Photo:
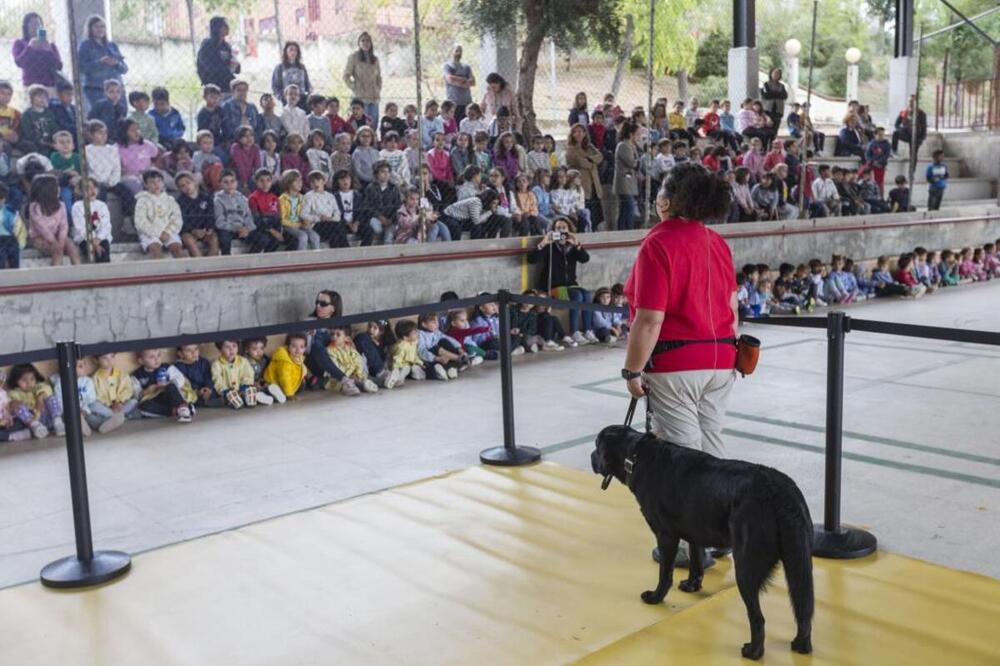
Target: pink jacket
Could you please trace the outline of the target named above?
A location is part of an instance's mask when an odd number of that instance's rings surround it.
[[[158,156],[158,149],[155,143],[145,140],[140,143],[128,145],[119,144],[118,147],[122,170],[122,176],[141,179],[143,172],[152,166],[152,161]]]
[[[252,144],[249,149],[245,149],[238,143],[234,143],[230,149],[230,156],[232,160],[233,166],[237,174],[237,178],[241,186],[248,187],[253,181],[253,176],[256,170],[261,167],[261,152],[258,146]]]
[[[40,238],[49,243],[63,243],[68,236],[68,222],[65,208],[61,203],[54,214],[48,216],[44,215],[38,203],[32,203],[29,207],[29,238]]]
[[[439,151],[433,148],[426,153],[426,158],[427,164],[432,176],[436,180],[450,183],[454,181],[452,170],[450,156],[448,152],[443,149]]]

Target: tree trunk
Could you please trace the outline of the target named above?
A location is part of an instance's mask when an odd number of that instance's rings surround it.
[[[676,76],[678,88],[678,100],[682,100],[686,102],[688,97],[688,75],[687,71],[682,69],[677,72]]]
[[[519,64],[518,95],[521,113],[523,120],[521,131],[527,142],[537,131],[536,116],[533,103],[534,89],[540,51],[545,37],[543,0],[526,0],[524,10],[527,32],[522,48]]]
[[[189,23],[189,31],[194,59],[197,63],[198,44],[197,43],[194,22],[194,5],[193,7],[194,0],[186,0],[187,15]]]
[[[619,93],[625,67],[631,55],[634,45],[634,32],[635,30],[634,19],[632,15],[626,15],[626,27],[621,49],[619,53],[614,77],[611,89],[611,93],[617,98]]]

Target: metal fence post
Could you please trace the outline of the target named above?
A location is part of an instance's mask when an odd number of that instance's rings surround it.
[[[93,549],[80,411],[77,383],[76,363],[79,357],[79,349],[75,342],[57,342],[58,366],[62,393],[63,415],[66,428],[66,436],[76,547],[76,554],[50,563],[42,569],[40,576],[43,585],[56,588],[74,588],[90,586],[110,581],[126,573],[131,567],[130,557],[126,553],[115,551],[99,551],[95,553]]]
[[[499,311],[499,353],[504,442],[503,446],[486,449],[480,453],[480,459],[483,464],[506,466],[518,466],[533,463],[540,459],[541,453],[539,449],[531,447],[517,447],[515,441],[515,426],[513,406],[510,306],[511,301],[509,292],[501,289],[497,295]]]
[[[866,556],[877,549],[877,541],[874,535],[859,529],[842,527],[840,522],[843,419],[844,363],[845,336],[850,329],[850,317],[843,312],[830,312],[827,317],[827,359],[826,454],[824,508],[824,525],[815,527],[813,554],[819,557],[842,559],[852,559]]]

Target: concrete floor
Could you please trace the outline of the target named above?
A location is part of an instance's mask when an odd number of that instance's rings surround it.
[[[487,365],[446,384],[429,382],[378,395],[353,398],[313,395],[300,403],[236,413],[202,411],[190,427],[163,421],[133,422],[117,433],[87,440],[87,460],[96,547],[138,552],[477,464],[479,449],[501,443],[499,374]],[[848,343],[843,482],[843,519],[872,529],[884,549],[1000,578],[1000,413],[1000,349],[851,332]],[[757,374],[737,382],[730,405],[727,443],[732,456],[779,467],[800,483],[816,521],[822,520],[825,343],[821,331],[753,325],[765,348]],[[605,425],[621,420],[627,404],[618,374],[624,350],[593,347],[518,359],[514,365],[518,443],[542,446],[546,459],[587,470],[593,436]],[[0,587],[36,579],[41,566],[74,550],[64,447],[57,439],[3,445],[0,457]],[[992,330],[1000,330],[1000,282],[957,288],[916,301],[878,301],[850,308],[853,317]]]

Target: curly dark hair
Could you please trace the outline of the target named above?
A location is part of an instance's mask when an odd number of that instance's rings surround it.
[[[669,200],[669,211],[671,216],[694,220],[715,220],[725,217],[728,213],[731,201],[729,183],[702,165],[692,162],[685,162],[674,167],[660,189],[660,194]]]

